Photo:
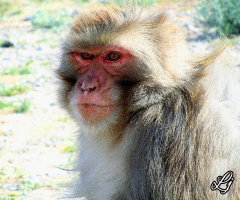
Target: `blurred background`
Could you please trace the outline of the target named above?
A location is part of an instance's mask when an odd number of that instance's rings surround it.
[[[118,0],[113,1],[107,0],[28,0],[0,0],[0,200],[48,200],[59,199],[64,186],[73,174],[58,168],[70,169],[76,150],[74,143],[77,130],[76,125],[58,105],[56,95],[56,87],[58,83],[53,70],[58,66],[60,53],[59,46],[66,30],[71,26],[72,20],[78,13],[90,6],[99,3],[104,4],[129,2]],[[188,42],[189,48],[196,53],[207,53],[218,42],[218,38],[225,38],[231,48],[230,53],[236,65],[240,66],[240,0],[138,0],[139,5],[150,6],[161,9],[169,15],[170,19],[182,26]]]

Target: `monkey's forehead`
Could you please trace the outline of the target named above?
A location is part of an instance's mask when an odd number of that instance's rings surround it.
[[[101,6],[98,8],[92,8],[82,12],[75,18],[74,23],[71,29],[71,37],[79,46],[84,47],[89,47],[104,46],[121,41],[127,40],[129,41],[124,43],[132,43],[133,40],[138,42],[148,40],[148,43],[159,35],[158,33],[161,33],[161,29],[166,25],[167,17],[163,12],[144,9],[136,6],[132,7],[127,7],[121,8],[116,6],[110,5],[112,6]],[[176,29],[172,27],[167,30]]]
[[[74,22],[73,29],[78,31],[86,28],[87,27],[95,27],[100,29],[104,28],[108,28],[108,32],[113,26],[115,28],[124,24],[125,25],[133,24],[135,22],[145,21],[146,24],[149,20],[151,21],[159,15],[159,10],[158,12],[150,10],[146,11],[148,10],[135,6],[121,7],[119,7],[115,5],[103,5],[96,8],[90,8],[79,13],[76,17]]]

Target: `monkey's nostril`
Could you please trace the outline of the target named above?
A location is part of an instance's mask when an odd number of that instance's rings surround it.
[[[86,84],[86,82],[83,82],[80,87],[81,89],[81,90],[90,92],[96,89],[96,88],[95,84]]]
[[[94,90],[95,90],[96,87],[94,85],[91,89],[90,87],[89,90],[90,92]]]

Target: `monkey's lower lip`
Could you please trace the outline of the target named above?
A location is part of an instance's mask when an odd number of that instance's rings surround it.
[[[79,104],[80,106],[84,106],[86,108],[90,107],[103,108],[113,108],[113,105],[100,105],[96,104],[82,103],[84,104]]]

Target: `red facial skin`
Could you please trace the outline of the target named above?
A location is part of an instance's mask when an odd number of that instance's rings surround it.
[[[126,72],[126,64],[131,61],[132,56],[129,52],[122,48],[113,46],[110,46],[103,49],[79,50],[71,52],[70,55],[72,57],[76,71],[79,75],[79,79],[75,87],[75,97],[77,101],[78,109],[81,116],[87,121],[91,123],[95,123],[105,118],[111,114],[115,110],[117,106],[113,99],[113,89],[114,81],[118,79],[122,73]]]

